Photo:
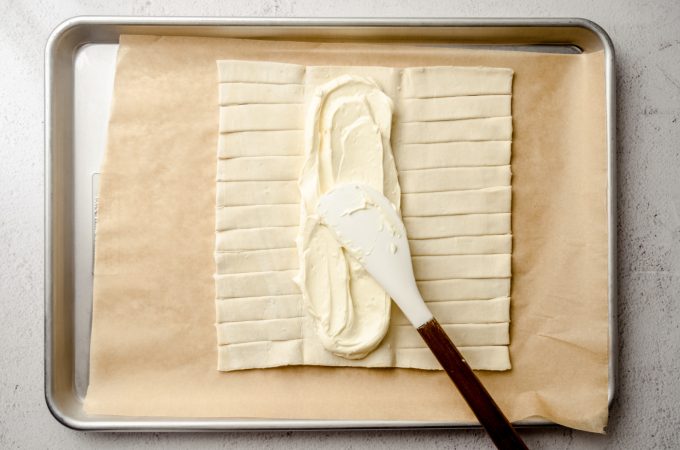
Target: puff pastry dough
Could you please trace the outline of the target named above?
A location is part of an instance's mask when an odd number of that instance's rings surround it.
[[[218,141],[215,273],[219,371],[306,364],[315,365],[440,369],[438,363],[398,309],[393,306],[388,332],[380,344],[363,359],[346,359],[326,350],[317,335],[315,324],[303,301],[299,286],[293,281],[300,271],[295,241],[300,225],[300,197],[297,181],[304,163],[304,115],[314,89],[336,77],[346,75],[370,78],[395,102],[391,142],[400,185],[402,214],[409,236],[418,285],[430,308],[473,367],[480,370],[509,370],[509,341],[511,258],[511,181],[510,162],[512,129],[511,106],[512,70],[495,68],[439,67],[398,69],[375,67],[312,67],[268,62],[218,61],[220,115],[220,133]]]

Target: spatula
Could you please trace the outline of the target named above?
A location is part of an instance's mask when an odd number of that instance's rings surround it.
[[[333,233],[343,247],[362,264],[367,271],[387,292],[420,334],[498,448],[503,449],[527,449],[524,443],[425,304],[416,285],[405,227],[393,205],[380,193],[365,185],[348,183],[337,186],[321,197],[317,206],[317,211],[322,221]]]

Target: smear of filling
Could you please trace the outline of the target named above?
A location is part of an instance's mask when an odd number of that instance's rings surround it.
[[[393,105],[391,100],[372,79],[347,75],[335,79],[317,88],[308,106],[305,128],[305,163],[299,179],[301,195],[301,226],[297,241],[301,270],[296,282],[300,285],[306,307],[315,321],[317,333],[325,349],[337,355],[351,359],[363,358],[379,345],[388,329],[390,314],[391,299],[363,268],[358,261],[342,248],[330,230],[323,226],[316,212],[318,199],[335,185],[350,182],[365,184],[382,193],[399,208],[400,192],[390,141]]]

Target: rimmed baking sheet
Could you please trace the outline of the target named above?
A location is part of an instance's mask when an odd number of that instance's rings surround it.
[[[98,166],[98,149],[102,151],[107,119],[106,109],[97,113],[87,109],[106,100],[78,102],[89,95],[106,94],[100,87],[86,86],[98,76],[105,85],[112,75],[111,60],[118,33],[153,34],[222,35],[253,37],[265,33],[271,37],[278,30],[281,37],[328,36],[329,31],[346,40],[354,32],[357,38],[365,40],[372,35],[386,39],[416,35],[436,41],[436,45],[469,45],[472,40],[487,49],[555,51],[570,54],[578,49],[603,52],[602,73],[605,83],[602,108],[608,115],[601,128],[608,153],[608,193],[602,193],[603,200],[608,200],[609,277],[608,282],[610,335],[615,336],[615,324],[611,324],[614,295],[613,227],[612,122],[611,50],[605,37],[585,21],[475,21],[320,21],[229,21],[190,19],[79,19],[66,25],[55,34],[48,49],[47,123],[48,181],[48,247],[46,339],[46,378],[48,403],[59,418],[72,426],[87,429],[163,429],[322,428],[431,426],[473,426],[472,421],[428,420],[331,420],[315,421],[301,420],[173,419],[153,420],[121,416],[107,417],[86,415],[82,409],[82,395],[87,384],[87,350],[91,296],[92,174]],[[613,368],[614,352],[610,351],[609,398],[613,395]],[[82,134],[85,129],[100,130],[99,138],[95,132]],[[75,134],[69,135],[70,126],[75,126]],[[609,338],[610,350],[616,339]],[[75,64],[69,57],[76,54]]]

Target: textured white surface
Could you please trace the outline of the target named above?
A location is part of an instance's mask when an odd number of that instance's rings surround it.
[[[0,1],[0,255],[0,448],[362,448],[490,448],[490,442],[480,431],[297,433],[173,434],[86,434],[65,429],[50,416],[43,399],[43,55],[45,42],[52,29],[65,18],[78,15],[341,16],[413,16],[452,17],[485,16],[586,17],[602,25],[610,34],[617,49],[619,157],[619,275],[620,379],[618,399],[614,403],[607,437],[562,429],[529,430],[522,433],[530,447],[565,449],[598,448],[677,448],[680,442],[680,193],[680,2],[669,0],[665,2],[608,1],[594,2],[588,0],[532,2],[528,0],[480,2],[476,0],[395,2],[355,0],[345,2],[309,0],[275,1],[242,0],[229,2],[145,1]]]

